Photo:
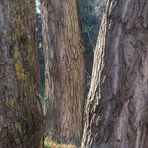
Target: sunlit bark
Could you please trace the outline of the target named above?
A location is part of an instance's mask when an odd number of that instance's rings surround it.
[[[91,86],[88,97],[88,103],[86,111],[85,125],[82,143],[82,148],[147,148],[148,144],[148,110],[147,106],[148,98],[148,32],[148,0],[108,0],[100,29],[100,31],[96,48],[94,62]]]

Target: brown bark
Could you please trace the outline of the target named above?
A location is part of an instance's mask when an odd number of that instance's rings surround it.
[[[100,29],[99,36],[95,52],[92,78],[90,90],[88,96],[88,103],[86,111],[85,125],[82,143],[82,148],[148,148],[148,110],[147,106],[148,100],[148,39],[148,0],[121,0],[117,1],[113,0],[108,0]]]
[[[42,126],[43,117],[40,104],[37,96],[39,92],[38,89],[38,83],[37,52],[35,44],[35,5],[33,0],[0,0],[0,148],[43,148],[43,124]]]
[[[82,131],[82,102],[84,95],[84,71],[83,52],[83,48],[81,42],[80,36],[80,32],[76,7],[76,0],[50,0],[46,2],[42,0],[42,14],[43,32],[45,55],[45,64],[46,62],[45,71],[45,76],[46,98],[45,116],[46,128],[46,136],[52,139],[60,142],[73,143],[80,143]]]

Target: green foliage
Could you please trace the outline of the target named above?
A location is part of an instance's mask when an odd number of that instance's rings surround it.
[[[82,31],[82,36],[84,44],[84,46],[86,50],[87,54],[92,54],[90,50],[92,50],[94,47],[96,43],[99,29],[99,25],[103,11],[104,7],[104,4],[106,0],[78,0],[79,12],[80,19]]]
[[[59,144],[56,142],[49,140],[46,139],[44,143],[44,148],[76,148],[76,146],[69,144],[65,145],[67,144]]]
[[[38,44],[38,56],[39,62],[40,78],[40,84],[39,89],[40,97],[42,104],[44,104],[45,92],[45,69],[44,54],[42,44],[43,40],[42,38],[42,34],[41,19],[41,15],[37,13],[36,16],[36,32]],[[41,48],[40,46],[41,44]]]
[[[80,19],[81,29],[81,33],[85,49],[86,68],[86,70],[90,75],[92,71],[93,59],[93,52],[95,48],[97,40],[99,29],[100,21],[103,13],[105,1],[107,0],[77,0],[78,2],[78,7],[79,12],[78,12]]]

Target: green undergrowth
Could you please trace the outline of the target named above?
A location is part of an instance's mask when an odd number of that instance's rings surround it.
[[[60,144],[56,142],[49,140],[45,140],[44,144],[44,148],[78,148],[76,146],[69,144],[68,145],[64,144]]]

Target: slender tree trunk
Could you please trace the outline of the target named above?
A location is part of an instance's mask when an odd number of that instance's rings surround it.
[[[77,13],[76,4],[76,0],[50,0],[46,2],[42,0],[42,14],[43,32],[45,55],[45,59],[46,67],[45,73],[46,101],[45,113],[46,131],[46,136],[52,139],[60,142],[75,143],[80,143],[82,131],[82,102],[84,95],[84,72],[83,49],[80,37],[80,32]]]
[[[42,126],[43,117],[40,104],[37,96],[39,92],[38,89],[38,81],[37,54],[35,39],[35,5],[33,0],[0,0],[0,148],[43,148],[43,124]]]
[[[85,125],[82,143],[82,148],[148,148],[148,0],[108,0],[105,13],[103,17],[96,49],[95,54],[91,86],[88,97],[88,103],[86,111]]]

